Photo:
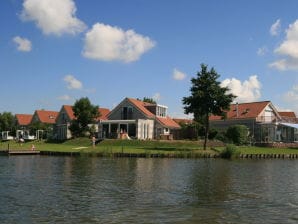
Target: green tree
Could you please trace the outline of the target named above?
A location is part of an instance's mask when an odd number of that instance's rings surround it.
[[[227,129],[226,135],[228,139],[232,141],[234,144],[239,145],[243,145],[248,143],[249,139],[249,131],[247,127],[248,126],[242,125],[233,125]]]
[[[137,100],[149,103],[153,104],[157,104],[157,103],[153,98],[147,97],[143,97],[143,99],[141,99],[137,98]]]
[[[84,134],[85,133],[90,131],[89,124],[93,124],[100,115],[99,113],[98,106],[92,105],[90,101],[87,97],[78,100],[77,99],[73,107],[73,109],[74,115],[76,119],[72,121],[72,123],[70,127],[71,132],[74,137],[83,136]]]
[[[3,131],[11,131],[15,130],[15,119],[14,115],[10,112],[2,112],[4,113],[0,114],[0,130]]]
[[[184,106],[184,110],[186,114],[193,113],[194,117],[194,120],[203,125],[205,129],[204,142],[204,150],[206,149],[209,132],[209,117],[211,114],[220,116],[224,116],[224,111],[229,109],[230,105],[235,97],[233,94],[228,93],[229,89],[225,87],[221,87],[220,83],[221,82],[217,81],[220,76],[213,67],[209,71],[207,65],[201,63],[201,71],[197,72],[197,77],[191,79],[192,87],[191,85],[190,91],[191,95],[182,99]]]

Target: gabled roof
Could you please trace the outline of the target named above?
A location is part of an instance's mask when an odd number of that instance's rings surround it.
[[[55,111],[36,110],[35,113],[41,123],[52,124],[54,124],[56,121],[57,115],[58,117],[59,112]]]
[[[18,125],[23,126],[29,125],[32,119],[33,115],[29,114],[17,114],[15,115]]]
[[[296,116],[295,112],[289,111],[280,111],[282,112],[278,112],[281,117],[296,118]]]
[[[63,107],[67,114],[70,120],[73,120],[75,118],[72,107],[71,105],[63,105]]]
[[[106,108],[99,108],[99,110],[98,110],[101,116],[96,120],[106,120],[108,119],[107,116],[110,112],[110,110]],[[67,114],[70,119],[71,120],[75,119],[75,116],[72,108],[74,107],[70,105],[63,105],[63,107]]]
[[[160,117],[156,116],[156,120],[164,126],[170,128],[180,128],[180,125],[175,122],[174,120],[169,117]]]
[[[263,101],[259,102],[245,103],[235,104],[231,104],[230,109],[228,112],[227,110],[226,119],[240,119],[257,118],[261,113],[271,102],[269,101]],[[211,115],[209,119],[211,120],[209,121],[217,120],[221,120],[223,119],[219,116],[217,116]]]
[[[146,116],[149,118],[152,118],[156,116],[148,110],[145,106],[153,106],[154,104],[149,103],[141,101],[136,99],[130,98],[125,98],[130,102],[138,109]]]

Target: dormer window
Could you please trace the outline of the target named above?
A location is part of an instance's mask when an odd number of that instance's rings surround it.
[[[166,117],[167,115],[167,107],[161,105],[157,105],[156,108],[156,116],[162,117]]]

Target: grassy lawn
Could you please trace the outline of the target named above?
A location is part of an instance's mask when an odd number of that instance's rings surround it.
[[[7,150],[9,145],[10,150],[30,150],[33,143],[36,149],[40,151],[63,152],[79,152],[83,154],[86,153],[103,153],[107,154],[116,153],[128,153],[141,154],[145,153],[152,154],[161,154],[165,155],[170,154],[216,154],[225,148],[223,147],[215,147],[216,151],[209,148],[205,151],[203,149],[202,142],[194,141],[152,141],[130,140],[105,140],[99,143],[93,148],[91,144],[91,140],[86,138],[80,138],[58,143],[49,143],[42,141],[36,141],[20,144],[13,141],[5,142],[0,142],[0,150]],[[243,154],[298,154],[298,149],[283,148],[282,149],[247,146],[243,147],[238,147],[242,155]]]
[[[188,153],[215,154],[216,152],[210,149],[205,151],[202,149],[202,145],[197,142],[193,141],[150,141],[128,140],[105,140],[97,144],[93,149],[90,139],[84,138],[80,138],[58,143],[50,143],[38,141],[28,142],[21,144],[17,143],[13,141],[0,143],[0,150],[7,150],[9,145],[10,150],[30,150],[33,143],[35,146],[36,150],[42,151],[63,152],[69,152],[92,153],[133,153],[138,154],[142,153],[157,154],[167,154],[184,153]]]
[[[252,146],[248,147],[238,147],[239,151],[240,149],[241,154],[298,154],[298,149],[288,148],[273,148],[257,147]]]

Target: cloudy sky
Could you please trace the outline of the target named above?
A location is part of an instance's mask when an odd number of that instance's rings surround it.
[[[281,1],[263,0],[240,1],[236,0],[217,1],[213,0],[204,1],[192,0],[181,1],[175,0],[131,0],[127,1],[103,0],[0,0],[0,76],[1,80],[0,89],[1,95],[0,112],[7,111],[15,113],[33,113],[35,109],[59,110],[62,104],[73,104],[76,99],[87,96],[94,104],[111,109],[126,97],[142,98],[153,97],[161,104],[168,105],[171,117],[183,116],[181,98],[189,95],[190,79],[195,76],[202,62],[215,69],[220,75],[220,80],[224,86],[228,86],[237,97],[237,102],[247,102],[269,100],[280,110],[293,110],[298,114],[298,3],[294,0]]]

